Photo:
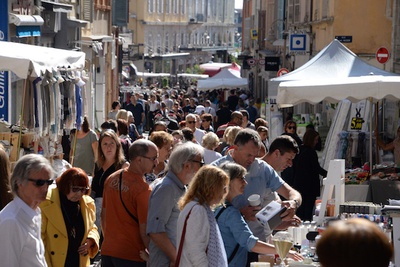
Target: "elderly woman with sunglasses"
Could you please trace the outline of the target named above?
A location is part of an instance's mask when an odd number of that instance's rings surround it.
[[[42,215],[42,239],[44,243],[46,261],[48,266],[57,267],[71,266],[82,267],[90,265],[90,257],[93,258],[97,253],[99,249],[99,235],[95,221],[96,217],[94,200],[89,196],[90,192],[89,181],[88,177],[82,169],[78,168],[71,168],[64,172],[56,181],[57,187],[49,191],[45,201],[40,204]]]

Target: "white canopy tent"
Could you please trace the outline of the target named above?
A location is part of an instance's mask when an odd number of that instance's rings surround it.
[[[392,76],[370,75],[368,76],[351,77],[339,79],[313,80],[309,81],[290,81],[280,83],[278,90],[277,102],[281,107],[290,106],[305,102],[313,103],[314,104],[324,100],[335,103],[345,99],[355,102],[371,98],[375,102],[384,98],[391,99],[400,99],[400,76]]]
[[[279,77],[271,79],[268,83],[268,97],[271,103],[278,103],[276,99],[278,94],[278,88],[280,83],[288,81],[302,81],[309,82],[317,80],[332,80],[341,79],[349,77],[353,77],[366,76],[372,74],[386,76],[394,76],[395,74],[385,71],[369,64],[362,60],[355,54],[340,42],[335,39],[316,55],[306,63],[297,69]],[[270,125],[276,125],[271,130],[270,134],[271,138],[278,136],[282,131],[282,115],[275,111],[275,116],[270,117]]]
[[[47,71],[51,72],[59,67],[75,69],[83,69],[85,62],[85,53],[81,52],[58,49],[24,44],[0,41],[0,71],[13,71],[19,78],[35,77],[39,77]]]
[[[201,91],[213,90],[218,89],[227,89],[246,88],[248,85],[248,79],[240,77],[240,71],[232,69],[223,69],[214,76],[205,80],[199,80],[197,85],[197,89]]]
[[[269,85],[269,94],[276,97],[277,93],[277,89],[280,83],[286,81],[308,81],[328,79],[340,79],[348,77],[353,77],[366,76],[371,74],[375,75],[390,76],[395,76],[396,74],[382,70],[365,62],[345,46],[338,40],[335,39],[310,60],[302,66],[297,69],[282,76],[270,80]]]
[[[350,77],[339,79],[332,79],[308,81],[294,81],[284,82],[280,84],[278,89],[277,104],[283,107],[304,102],[315,103],[325,100],[335,103],[345,99],[355,102],[367,99],[370,103],[369,111],[369,129],[370,133],[369,144],[369,161],[372,165],[372,121],[372,103],[384,98],[391,99],[400,99],[400,76],[392,76],[371,75],[367,76]],[[332,153],[328,154],[326,146],[324,152],[325,168],[333,157]],[[331,127],[328,139],[329,140],[333,134],[332,130],[337,132],[343,129],[340,127]]]

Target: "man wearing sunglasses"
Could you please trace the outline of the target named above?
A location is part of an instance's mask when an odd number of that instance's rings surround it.
[[[38,206],[46,197],[49,185],[53,183],[53,170],[48,160],[42,156],[37,154],[30,154],[22,157],[17,163],[11,177],[11,188],[14,198],[0,213],[0,241],[0,254],[1,266],[28,266],[32,267],[39,266],[47,266],[44,254],[44,246],[41,237],[41,223],[42,221],[41,212]]]
[[[193,133],[196,140],[199,144],[201,144],[203,136],[204,136],[206,132],[196,127],[196,122],[197,118],[196,115],[192,114],[188,114],[185,119],[186,119],[186,125]]]

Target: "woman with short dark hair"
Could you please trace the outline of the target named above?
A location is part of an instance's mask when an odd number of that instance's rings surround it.
[[[90,186],[87,174],[81,168],[70,168],[61,175],[56,181],[57,187],[49,191],[45,201],[39,205],[42,212],[42,238],[45,248],[45,255],[48,266],[58,267],[71,266],[83,267],[90,265],[90,259],[96,255],[99,249],[99,234],[95,222],[95,207],[93,199],[89,196],[90,192]]]

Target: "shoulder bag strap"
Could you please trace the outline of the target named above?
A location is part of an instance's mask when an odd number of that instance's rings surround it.
[[[123,205],[123,206],[128,214],[129,214],[131,218],[139,224],[139,222],[137,218],[129,211],[123,201],[122,196],[122,192],[121,194],[122,188],[122,179],[123,169],[120,173],[119,180],[119,191],[120,199]]]
[[[182,251],[184,240],[186,232],[186,228],[188,219],[190,214],[192,210],[195,205],[190,209],[190,210],[187,216],[186,217],[184,224],[180,241],[180,244],[178,249],[177,256],[175,264],[175,267],[179,267]]]
[[[236,254],[240,246],[239,243],[237,243],[232,253],[228,259],[228,264],[232,261]],[[231,205],[226,205],[221,208],[221,209],[215,217],[216,221],[218,221],[218,219],[224,210],[229,206]]]

